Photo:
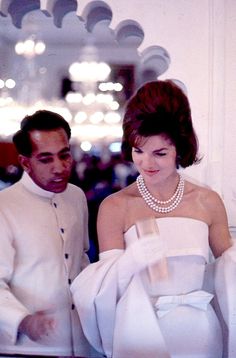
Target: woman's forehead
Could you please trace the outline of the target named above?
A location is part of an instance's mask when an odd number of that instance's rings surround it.
[[[168,146],[173,146],[173,143],[169,136],[163,133],[163,134],[154,135],[146,137],[140,136],[137,137],[135,142],[134,145],[135,146],[139,147],[152,146],[162,146],[164,145],[170,147]]]

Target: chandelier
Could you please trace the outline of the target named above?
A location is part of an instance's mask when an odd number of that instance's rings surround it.
[[[97,62],[93,61],[91,62],[85,61],[81,61],[83,62],[75,62],[70,65],[69,70],[69,71],[72,81],[81,82],[96,82],[105,81],[109,75],[111,71],[110,67],[107,63],[103,62]]]
[[[16,43],[15,48],[15,50],[16,54],[21,55],[28,59],[31,59],[38,55],[39,55],[43,54],[46,48],[46,46],[44,42],[36,40],[34,35],[32,35],[24,41],[20,41]]]

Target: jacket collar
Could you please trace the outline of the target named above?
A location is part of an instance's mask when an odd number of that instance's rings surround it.
[[[24,187],[31,192],[40,196],[51,199],[55,194],[55,193],[48,191],[45,190],[38,186],[24,170],[21,180],[21,181]]]

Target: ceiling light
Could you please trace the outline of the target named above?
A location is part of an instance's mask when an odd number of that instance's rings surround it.
[[[75,62],[69,66],[69,71],[72,81],[83,82],[94,82],[103,81],[107,78],[111,71],[110,67],[107,63],[103,62],[97,62],[93,61],[91,62],[84,61],[82,62]]]

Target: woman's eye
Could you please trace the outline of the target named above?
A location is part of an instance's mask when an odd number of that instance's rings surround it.
[[[141,150],[137,148],[133,148],[133,152],[138,153],[142,153],[142,151]]]
[[[168,153],[162,152],[158,152],[154,154],[157,156],[160,156],[161,157],[166,155]]]

